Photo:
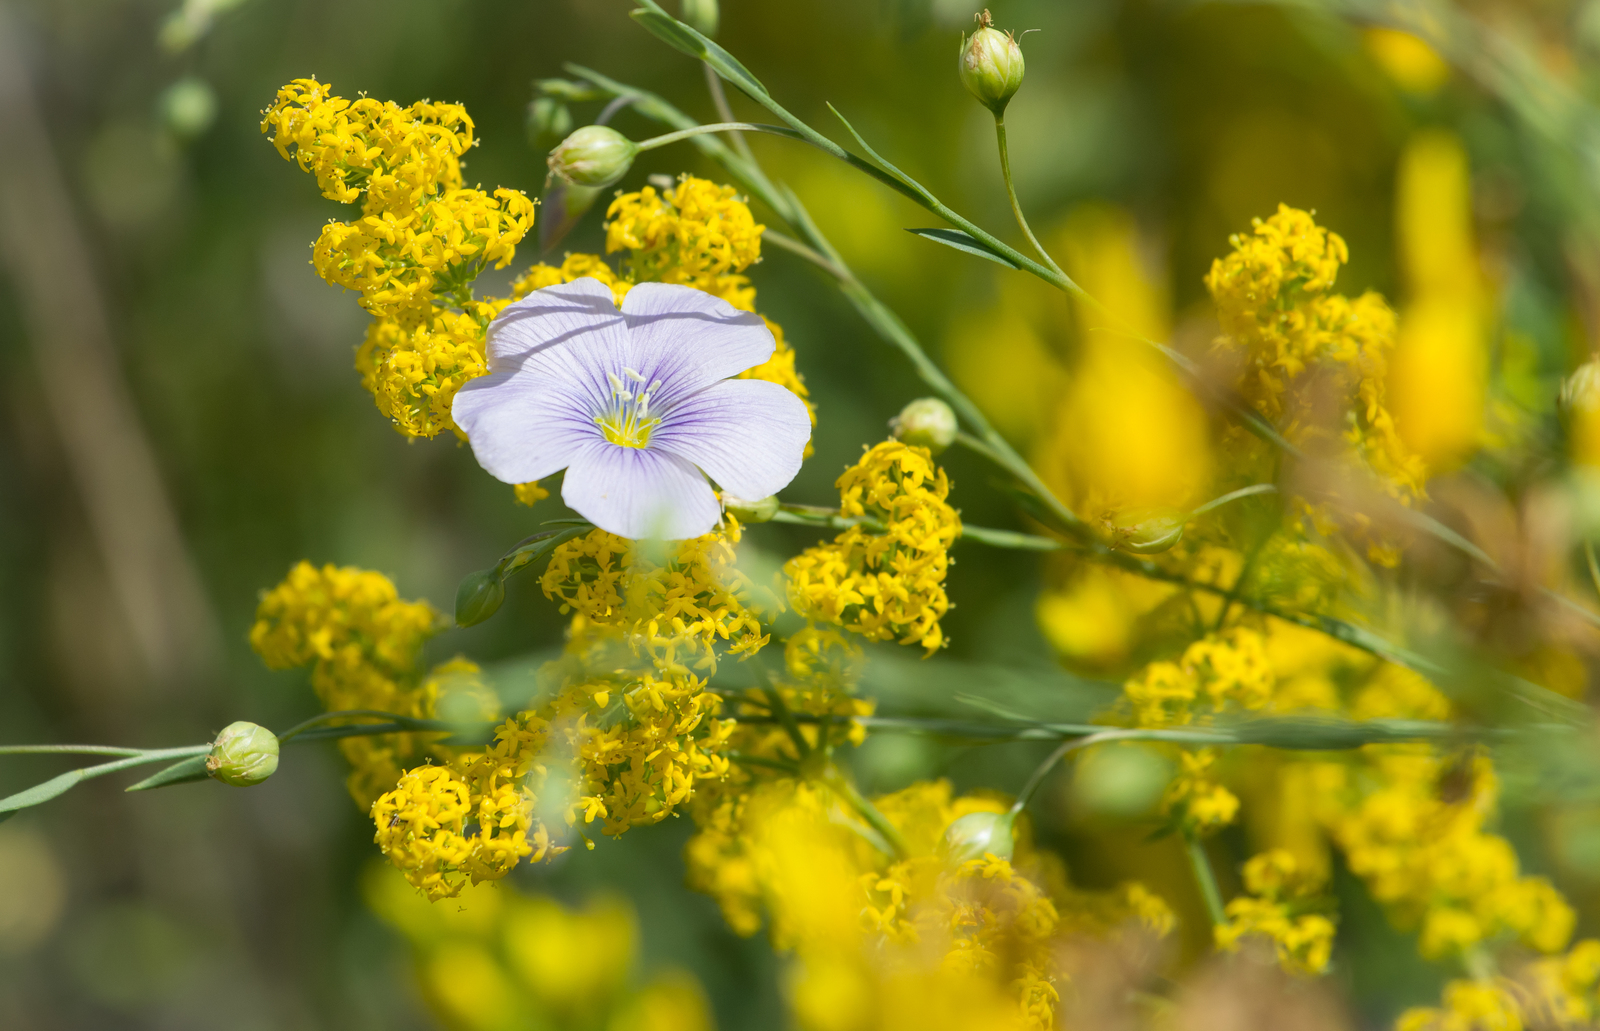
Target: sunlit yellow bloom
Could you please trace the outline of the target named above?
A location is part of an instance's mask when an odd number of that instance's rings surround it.
[[[831,543],[812,547],[786,564],[790,601],[798,613],[811,619],[839,624],[872,640],[895,640],[905,644],[921,644],[930,654],[945,644],[939,621],[950,606],[943,585],[949,563],[948,550],[960,533],[959,514],[945,501],[951,487],[943,469],[935,465],[927,449],[888,440],[873,447],[838,479],[842,516],[873,520],[878,526],[852,526]]]

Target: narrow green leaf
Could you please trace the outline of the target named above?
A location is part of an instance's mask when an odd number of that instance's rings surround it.
[[[199,755],[181,760],[165,768],[153,775],[126,788],[129,792],[146,790],[206,779],[208,775],[206,767],[207,755]]]
[[[943,244],[959,251],[986,259],[1012,269],[1021,268],[1008,259],[991,250],[971,235],[960,230],[936,228],[909,228],[905,230],[915,236]]]
[[[641,8],[629,13],[632,18],[653,35],[685,55],[698,60],[706,59],[706,51],[699,41],[694,38],[693,30],[683,25],[668,15],[647,9]]]
[[[877,152],[841,113],[829,102],[829,109],[845,127],[855,141],[872,159],[880,168],[908,189],[912,191],[928,205],[936,209],[943,208],[934,196],[923,186]],[[935,210],[935,213],[944,215],[943,211]]]
[[[43,803],[63,794],[82,781],[87,771],[83,769],[77,769],[62,774],[47,781],[29,788],[0,800],[0,812],[11,812]]]
[[[697,30],[673,17],[648,0],[643,0],[644,6],[631,12],[631,16],[647,30],[675,49],[693,58],[706,61],[719,75],[756,99],[769,96],[768,92],[755,76],[727,51]]]

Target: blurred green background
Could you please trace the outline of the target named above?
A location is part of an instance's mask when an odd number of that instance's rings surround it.
[[[462,575],[487,565],[549,513],[523,509],[451,439],[409,444],[385,425],[350,367],[366,316],[310,268],[309,247],[323,221],[344,215],[260,135],[259,113],[284,81],[313,74],[344,96],[462,101],[478,125],[467,181],[539,192],[544,160],[524,125],[533,82],[574,61],[657,92],[703,120],[716,120],[700,70],[635,27],[622,0],[150,0],[0,0],[0,157],[6,242],[0,292],[0,742],[87,740],[149,746],[202,741],[236,718],[283,728],[318,709],[303,675],[265,672],[245,641],[258,595],[300,558],[381,569],[406,596],[448,607]],[[1463,138],[1473,165],[1478,230],[1502,288],[1502,311],[1537,399],[1587,349],[1594,256],[1572,207],[1590,196],[1512,101],[1468,76],[1418,86],[1351,21],[1310,9],[1111,0],[994,0],[999,25],[1027,30],[1028,81],[1008,113],[1019,190],[1036,224],[1051,232],[1080,203],[1112,203],[1133,216],[1148,277],[1170,294],[1176,340],[1209,340],[1202,275],[1235,233],[1284,202],[1312,210],[1351,244],[1342,287],[1400,296],[1392,228],[1397,155],[1419,127],[1445,125]],[[357,881],[376,853],[331,747],[295,749],[270,783],[245,793],[206,784],[129,797],[111,777],[0,826],[0,1027],[10,1029],[402,1029],[436,1027],[421,999],[405,941],[364,907]],[[828,132],[830,100],[883,152],[979,222],[1012,237],[986,114],[960,90],[953,59],[972,5],[950,0],[724,0],[720,38],[790,108]],[[1042,399],[947,341],[963,317],[1004,304],[997,272],[900,232],[932,218],[798,143],[752,140],[770,172],[792,184],[856,269],[1026,445]],[[723,1029],[779,1025],[779,969],[765,941],[733,937],[710,902],[683,889],[680,820],[516,876],[520,884],[576,904],[607,888],[630,898],[640,917],[640,977],[670,964],[698,975]],[[832,479],[919,389],[910,373],[811,269],[772,247],[752,273],[760,310],[784,326],[820,413],[815,454],[785,498],[829,504]],[[982,684],[960,662],[1028,669],[1034,695],[1063,711],[1091,712],[1103,690],[1059,674],[1032,617],[1040,576],[1026,554],[990,553],[951,571],[950,649],[935,669],[888,657],[869,680],[901,702]],[[1439,979],[1348,890],[1340,973],[1368,1021],[1435,996]],[[962,786],[1016,786],[1039,756],[1026,748],[957,750],[889,737],[862,749],[856,769],[873,790],[945,774]],[[435,640],[435,656],[509,662],[559,646],[564,620],[525,577],[494,621]],[[1549,67],[1568,71],[1600,41],[1600,6],[1550,2],[1487,9]],[[1181,876],[1106,868],[1075,811],[1100,803],[1065,784],[1045,805],[1040,831],[1089,886],[1140,874],[1184,901]],[[1019,525],[978,462],[952,452],[953,500],[972,524]],[[620,187],[636,190],[650,173],[717,175],[685,145],[648,153]],[[776,563],[815,538],[789,526],[752,529],[746,561]],[[46,758],[0,762],[0,793],[66,768]],[[1536,821],[1513,810],[1507,823],[1537,872],[1550,864]],[[597,210],[556,251],[601,248]],[[1109,780],[1136,792],[1151,778],[1136,762]],[[637,139],[656,131],[625,110],[612,123]],[[481,290],[538,259],[532,242]],[[1065,355],[1076,343],[1064,324],[1044,342]]]

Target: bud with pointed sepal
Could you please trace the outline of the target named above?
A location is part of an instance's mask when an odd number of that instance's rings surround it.
[[[970,37],[963,37],[958,70],[963,85],[998,118],[1022,84],[1025,64],[1020,47],[1013,35],[993,28],[991,14],[986,10],[976,17],[981,27]]]
[[[719,7],[718,0],[681,0],[679,19],[707,37],[714,37],[719,27]]]
[[[1188,516],[1183,510],[1167,506],[1153,506],[1126,510],[1109,517],[1111,547],[1137,554],[1154,554],[1168,551],[1182,540]]]
[[[925,447],[934,455],[940,454],[954,442],[958,431],[957,417],[948,404],[938,398],[922,398],[910,402],[890,422],[890,430],[896,438],[909,445]]]
[[[939,846],[940,855],[951,865],[956,865],[991,854],[999,858],[1008,860],[1013,856],[1015,847],[1013,830],[1016,814],[1009,811],[1004,813],[985,812],[971,813],[956,819],[947,828]]]
[[[467,627],[483,622],[495,613],[504,601],[505,589],[501,578],[493,569],[473,573],[464,578],[458,588],[455,606],[455,618],[458,626]]]
[[[613,185],[627,173],[639,151],[639,146],[609,126],[588,125],[573,132],[552,150],[547,162],[551,172],[564,181],[575,186],[601,188]]]
[[[277,737],[268,729],[246,721],[238,721],[225,728],[217,737],[205,761],[206,773],[214,779],[236,786],[253,786],[269,778],[277,769],[279,758],[279,743]]]
[[[771,521],[779,510],[780,504],[778,497],[774,495],[755,501],[740,498],[725,493],[720,496],[725,510],[744,523],[758,523]]]

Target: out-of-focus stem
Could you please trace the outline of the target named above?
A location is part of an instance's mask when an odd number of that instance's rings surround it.
[[[1224,905],[1214,872],[1202,839],[1194,833],[1185,832],[1183,836],[1187,855],[1209,917],[1215,926],[1223,926],[1227,921]]]

